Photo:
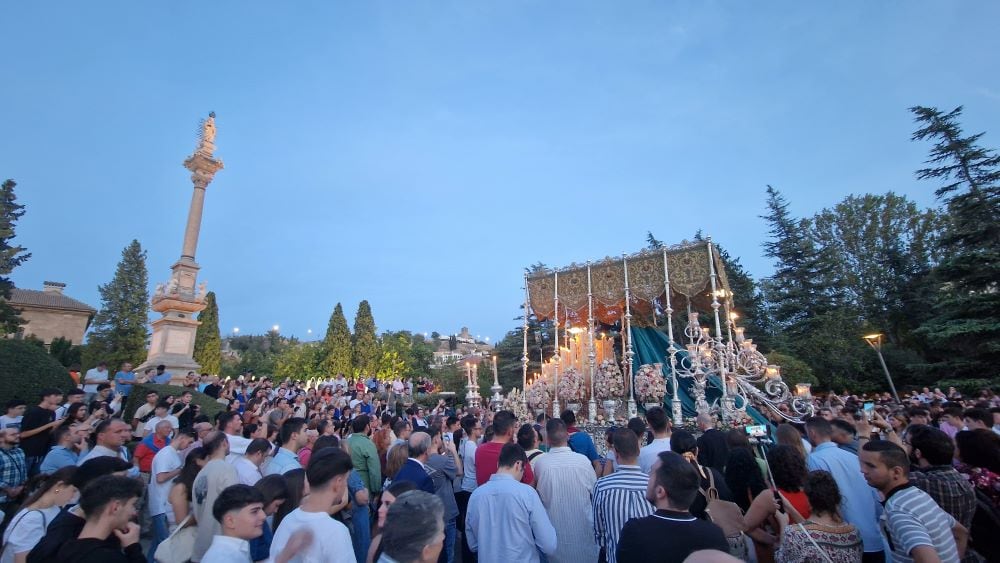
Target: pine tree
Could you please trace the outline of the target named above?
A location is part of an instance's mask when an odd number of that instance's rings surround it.
[[[12,244],[15,233],[15,225],[17,221],[24,213],[24,206],[17,203],[15,192],[16,183],[9,179],[0,184],[0,336],[17,332],[19,327],[24,322],[20,319],[18,311],[7,303],[11,294],[11,290],[14,286],[8,275],[18,266],[28,259],[32,255],[26,252],[24,247]]]
[[[379,347],[376,332],[376,328],[369,303],[364,299],[359,305],[354,324],[352,361],[355,373],[360,376],[371,376],[377,368],[380,357]]]
[[[201,366],[202,373],[219,374],[221,370],[222,359],[221,354],[221,336],[219,328],[219,312],[215,293],[210,291],[205,298],[205,308],[199,315],[197,320],[202,323],[197,330],[194,348],[194,358]]]
[[[87,355],[92,359],[108,361],[109,368],[116,369],[123,361],[136,364],[145,358],[148,316],[148,275],[145,262],[146,254],[137,240],[133,240],[123,251],[113,279],[108,283],[99,287],[102,305],[93,322],[93,329],[88,339]]]
[[[818,247],[810,231],[811,223],[807,220],[795,220],[788,211],[788,203],[780,193],[769,185],[767,189],[769,215],[763,217],[770,225],[771,240],[764,243],[765,255],[776,260],[775,274],[766,282],[767,295],[773,320],[785,333],[793,336],[807,331],[809,320],[834,308],[836,285],[833,278],[834,264],[830,253]]]
[[[1000,358],[1000,290],[997,285],[1000,278],[1000,154],[977,144],[983,133],[965,137],[959,124],[962,106],[945,113],[933,108],[916,106],[910,109],[919,127],[911,139],[934,141],[926,167],[916,172],[918,179],[944,180],[945,184],[935,192],[944,203],[948,214],[940,241],[942,259],[930,275],[936,289],[931,316],[915,332],[927,339],[932,370],[953,377],[981,377],[994,373]]]
[[[323,363],[323,371],[328,375],[343,374],[349,377],[352,373],[352,336],[345,317],[341,303],[337,303],[329,321],[328,328],[322,345]]]

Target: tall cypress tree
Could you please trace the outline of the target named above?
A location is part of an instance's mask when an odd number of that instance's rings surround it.
[[[942,259],[930,275],[935,288],[932,315],[915,332],[927,339],[932,370],[953,377],[982,377],[995,372],[1000,359],[1000,293],[997,282],[1000,278],[1000,154],[977,144],[983,133],[965,137],[959,123],[963,107],[945,113],[935,108],[917,106],[910,109],[919,127],[911,139],[934,141],[926,167],[917,171],[917,178],[946,182],[936,192],[948,211],[940,242]]]
[[[16,332],[22,323],[17,310],[10,306],[7,302],[14,286],[8,275],[12,273],[13,269],[21,264],[32,255],[26,252],[24,247],[11,244],[15,234],[15,225],[17,221],[24,213],[24,206],[17,203],[16,196],[14,190],[16,183],[9,179],[0,184],[0,335]]]
[[[352,362],[356,374],[363,376],[373,375],[378,367],[378,363],[380,356],[379,345],[376,333],[376,328],[369,303],[364,299],[359,305],[354,324]]]
[[[219,312],[215,293],[210,291],[206,294],[205,303],[206,307],[199,315],[197,320],[202,323],[197,330],[194,348],[194,358],[201,366],[202,373],[219,374],[221,370],[221,336],[219,328]]]
[[[87,356],[95,361],[105,360],[113,370],[126,361],[136,364],[145,358],[149,302],[148,287],[148,275],[145,262],[146,254],[137,240],[133,240],[123,251],[113,279],[108,283],[99,287],[102,304],[93,321],[93,330],[88,338]]]
[[[331,316],[322,346],[323,359],[322,368],[327,375],[334,375],[340,373],[348,376],[352,374],[352,336],[344,314],[342,305],[338,301]]]

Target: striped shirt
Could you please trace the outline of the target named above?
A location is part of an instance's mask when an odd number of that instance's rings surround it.
[[[540,498],[556,531],[558,539],[558,547],[555,553],[547,555],[549,563],[592,563],[597,561],[598,551],[593,532],[593,507],[591,503],[591,494],[596,481],[595,471],[586,456],[573,452],[568,446],[552,447],[549,452],[537,458],[536,465],[538,469],[536,487]]]
[[[935,549],[942,563],[957,563],[959,559],[957,547],[953,536],[952,529],[956,523],[955,519],[937,505],[927,493],[911,484],[907,484],[890,492],[884,504],[885,511],[882,518],[882,528],[892,553],[892,561],[896,563],[909,563],[915,560],[910,556],[913,549],[922,546],[930,546]]]
[[[594,529],[596,540],[599,546],[605,548],[607,563],[616,563],[617,544],[623,527],[628,520],[653,515],[654,508],[645,497],[649,476],[636,465],[618,465],[616,472],[598,479],[593,491],[592,502],[594,515]]]

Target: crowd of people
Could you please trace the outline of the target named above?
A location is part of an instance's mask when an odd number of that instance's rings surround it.
[[[112,376],[102,364],[79,378],[80,388],[43,390],[33,405],[13,399],[0,419],[0,508],[3,512],[1,563],[48,562],[383,562],[545,562],[748,561],[811,562],[1000,560],[1000,399],[988,392],[973,399],[926,390],[912,394],[902,406],[886,396],[832,395],[816,399],[816,414],[797,425],[777,416],[767,436],[750,436],[743,428],[722,429],[710,415],[699,415],[696,429],[673,428],[667,412],[657,407],[605,433],[601,444],[579,427],[573,411],[525,422],[508,410],[467,409],[441,402],[426,410],[409,401],[429,389],[425,382],[332,379],[302,383],[245,376],[227,381],[191,373],[177,381],[161,367],[136,377],[127,363]],[[181,384],[169,397],[144,388],[141,405],[124,413],[133,386],[148,381]],[[219,412],[210,418],[193,399],[197,392],[218,400]]]

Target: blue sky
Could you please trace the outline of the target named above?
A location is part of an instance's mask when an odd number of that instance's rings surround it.
[[[7,2],[0,9],[5,45],[0,60],[0,177],[15,178],[26,210],[16,237],[34,256],[12,276],[19,287],[40,288],[42,280],[66,281],[68,294],[98,306],[97,286],[111,279],[122,248],[136,237],[147,250],[151,285],[166,280],[179,252],[192,187],[181,161],[194,150],[198,119],[217,111],[217,153],[227,164],[208,190],[199,250],[201,277],[219,297],[222,331],[262,332],[279,323],[284,334],[322,333],[336,301],[353,317],[359,299],[370,300],[379,329],[454,332],[462,326],[495,339],[517,324],[522,268],[537,261],[559,266],[640,249],[648,229],[667,242],[678,242],[700,229],[739,256],[754,276],[766,276],[772,265],[761,254],[765,184],[782,189],[796,214],[810,214],[851,194],[892,190],[932,206],[934,185],[913,179],[928,147],[908,141],[913,128],[907,106],[964,106],[967,131],[989,130],[983,143],[1000,147],[999,4],[990,2],[852,2],[824,4],[793,2],[462,2]]]

